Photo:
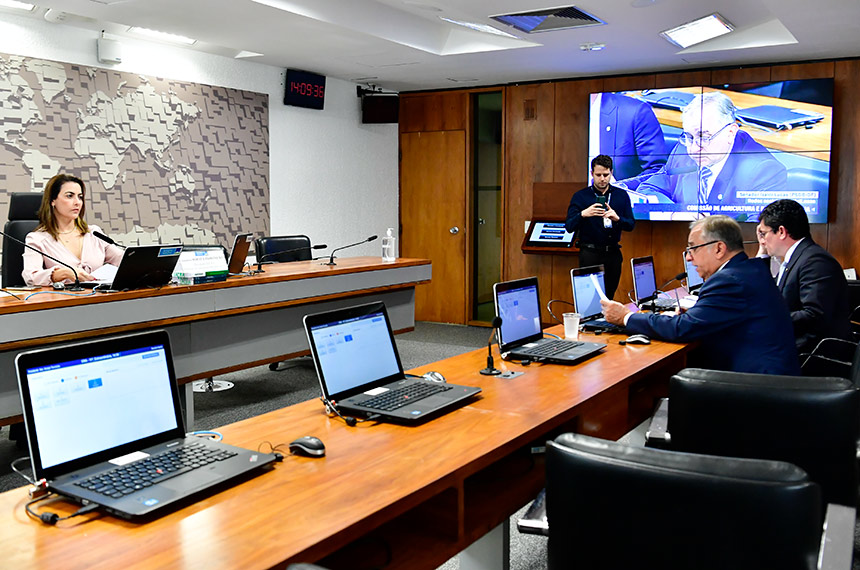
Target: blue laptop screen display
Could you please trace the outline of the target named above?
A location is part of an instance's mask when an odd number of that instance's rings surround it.
[[[691,261],[687,260],[685,253],[684,257],[687,282],[687,289],[692,290],[697,287],[703,284],[704,281]]]
[[[502,344],[508,344],[532,336],[541,332],[540,311],[537,290],[534,284],[501,292],[497,294],[498,310],[502,323],[500,329]]]
[[[379,312],[364,316],[312,327],[310,332],[313,338],[323,380],[329,394],[337,394],[397,374],[401,372],[389,330],[383,313]]]
[[[652,298],[656,295],[656,281],[653,260],[648,258],[632,262],[632,269],[635,293],[637,302]]]
[[[601,271],[593,273],[573,276],[572,281],[573,292],[576,309],[584,318],[591,317],[602,313],[602,309],[600,303],[600,295],[595,286],[592,276],[596,277],[601,289],[605,291],[604,278],[604,272]]]
[[[42,468],[47,468],[177,428],[171,383],[163,344],[33,368],[26,371]]]

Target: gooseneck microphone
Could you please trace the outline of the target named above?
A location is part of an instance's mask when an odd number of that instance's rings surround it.
[[[493,339],[493,335],[502,323],[502,317],[496,316],[492,322],[492,330],[488,342],[488,347],[487,364],[486,368],[480,370],[479,373],[483,375],[498,375],[502,373],[502,371],[495,368],[491,348]]]
[[[675,281],[680,281],[686,277],[686,271],[683,271],[664,283],[659,289],[661,291],[669,284]],[[680,311],[681,307],[680,301],[676,287],[675,291],[675,297],[678,310]],[[654,310],[656,310],[656,299],[654,302]]]
[[[59,259],[41,251],[34,247],[12,236],[5,232],[1,231],[0,232],[3,236],[51,260],[71,270],[75,276],[74,285],[66,289],[69,291],[83,291],[84,287],[81,287],[77,271],[73,266],[66,263]]]
[[[98,231],[92,231],[93,235],[99,239],[111,245],[119,247],[123,249],[127,249],[127,246],[125,246],[116,242],[112,239],[106,235]]]
[[[266,272],[261,268],[264,263],[270,264],[275,262],[271,261],[265,261],[266,259],[284,254],[297,252],[308,249],[315,250],[328,248],[327,244],[317,244],[312,246],[306,246],[272,252],[261,256],[257,258],[257,268],[253,273],[261,273]]]
[[[328,262],[322,265],[334,266],[337,264],[334,262],[335,256],[334,254],[338,251],[352,247],[376,240],[378,236],[376,235],[372,235],[366,239],[358,242],[337,248],[332,251]]]

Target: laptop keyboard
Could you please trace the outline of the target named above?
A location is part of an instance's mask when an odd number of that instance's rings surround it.
[[[408,404],[435,394],[451,389],[452,386],[442,383],[433,383],[417,382],[410,385],[383,393],[360,403],[361,406],[384,411],[390,411],[395,410]]]
[[[201,443],[193,442],[124,466],[103,472],[77,483],[81,487],[112,498],[119,498],[173,477],[237,455],[236,452],[218,449],[212,449]]]
[[[532,356],[537,356],[542,357],[555,355],[584,344],[582,342],[561,340],[551,340],[553,341],[546,342],[537,347],[528,349],[527,353]]]
[[[668,298],[660,297],[662,298],[657,298],[647,302],[646,304],[650,304],[653,303],[656,307],[665,308],[673,308],[677,306],[676,300]]]

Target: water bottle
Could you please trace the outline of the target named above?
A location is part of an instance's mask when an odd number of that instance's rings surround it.
[[[393,228],[388,228],[385,237],[382,238],[382,262],[392,262],[396,260],[396,239],[393,234],[394,230]]]

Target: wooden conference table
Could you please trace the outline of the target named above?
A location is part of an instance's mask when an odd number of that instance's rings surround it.
[[[21,411],[13,359],[19,352],[52,344],[113,334],[160,328],[169,330],[174,356],[176,373],[180,383],[281,360],[308,352],[308,346],[302,323],[304,314],[378,300],[385,301],[395,331],[405,331],[414,328],[415,286],[431,279],[431,261],[422,259],[401,259],[384,264],[379,257],[337,258],[335,266],[327,266],[318,261],[309,261],[264,265],[265,273],[252,276],[233,277],[223,282],[187,286],[173,285],[160,288],[78,296],[56,294],[52,291],[23,300],[29,293],[19,293],[20,300],[5,294],[0,299],[0,425],[21,420]],[[190,399],[192,392],[188,383],[184,393]],[[189,426],[194,422],[189,404]]]
[[[28,493],[22,488],[0,494],[0,553],[9,568],[167,568],[246,569],[283,567],[286,563],[316,561],[329,568],[434,569],[496,527],[537,494],[544,483],[544,459],[529,450],[559,433],[573,431],[614,439],[649,416],[655,396],[666,395],[669,375],[685,366],[688,346],[654,341],[651,345],[619,346],[620,335],[583,336],[609,344],[604,353],[574,366],[498,363],[500,368],[525,372],[514,379],[480,376],[477,371],[486,365],[486,348],[417,368],[442,372],[450,382],[483,387],[481,396],[466,406],[414,428],[365,421],[353,428],[327,417],[319,400],[312,400],[223,427],[224,442],[255,449],[265,441],[281,445],[306,434],[322,438],[328,451],[323,459],[288,456],[271,471],[146,524],[136,524],[92,513],[49,527],[30,519],[23,509]],[[46,507],[53,512],[70,513],[76,508],[62,501]]]

